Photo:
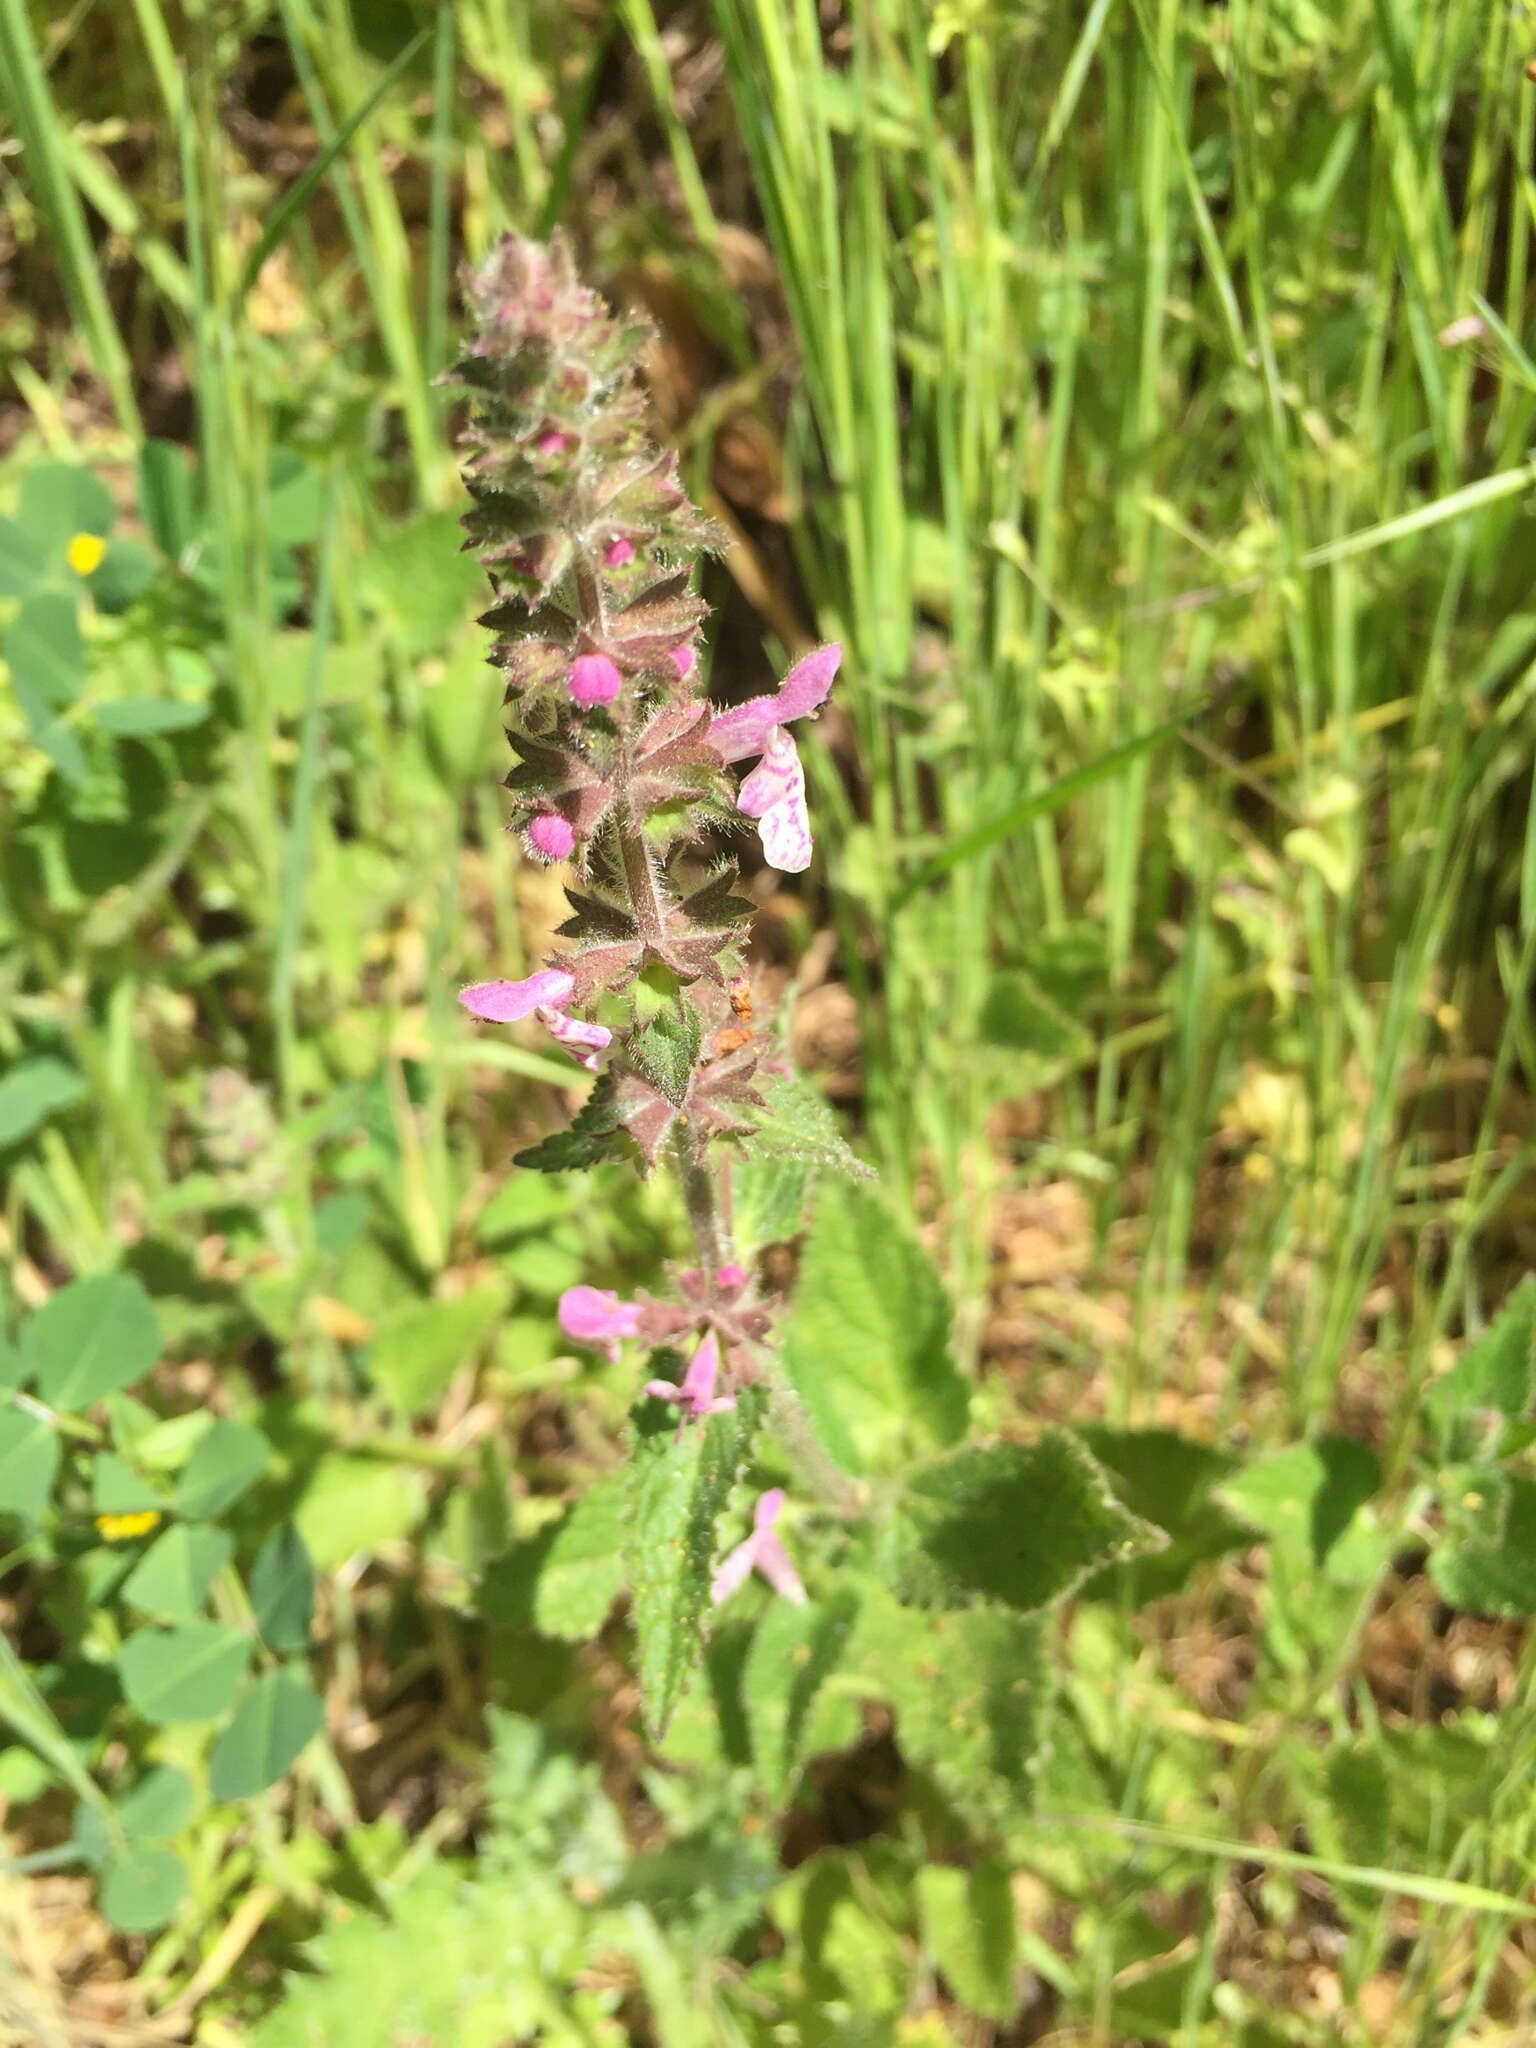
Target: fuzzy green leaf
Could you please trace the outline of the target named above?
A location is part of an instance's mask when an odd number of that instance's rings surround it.
[[[950,1304],[942,1281],[924,1251],[903,1234],[878,1196],[845,1182],[831,1182],[823,1189],[803,1259],[783,1353],[787,1373],[825,1450],[848,1472],[900,1466],[915,1454],[954,1443],[965,1433],[968,1391],[949,1354]]]
[[[209,1758],[209,1786],[212,1797],[219,1802],[255,1796],[282,1777],[324,1723],[323,1705],[306,1675],[295,1669],[276,1669],[262,1674],[242,1699],[233,1719],[216,1743]]]
[[[514,1164],[548,1173],[585,1170],[617,1150],[622,1107],[616,1100],[611,1075],[602,1074],[588,1099],[566,1130],[553,1133],[539,1144],[514,1156]]]
[[[828,1601],[797,1605],[780,1599],[768,1606],[755,1632],[742,1672],[741,1694],[757,1771],[770,1796],[781,1803],[788,1795],[799,1766],[811,1756],[848,1745],[859,1735],[859,1713],[853,1700],[824,1692],[826,1681],[842,1660],[858,1615],[858,1596],[846,1587]]]
[[[936,1964],[958,1999],[969,2009],[996,2020],[1008,2020],[1017,2008],[1016,1917],[1008,1868],[1002,1862],[986,1861],[969,1870],[953,1865],[926,1864],[917,1871],[916,1889],[924,1934]]]
[[[1040,1647],[1040,1621],[992,1606],[933,1613],[901,1606],[881,1585],[868,1585],[855,1634],[842,1665],[847,1676],[866,1696],[889,1702],[897,1715],[897,1742],[905,1759],[927,1771],[963,1818],[986,1833],[1024,1814],[1032,1800],[1031,1768],[1038,1741],[1040,1715],[1049,1691],[1049,1672]]]
[[[705,1611],[716,1548],[716,1526],[748,1454],[765,1405],[759,1389],[743,1389],[735,1409],[677,1429],[674,1416],[653,1402],[639,1402],[634,1412],[635,1445],[629,1480],[630,1515],[625,1550],[638,1643],[638,1668],[647,1725],[655,1739],[662,1735],[703,1648]]]
[[[661,1009],[630,1036],[628,1051],[635,1064],[669,1102],[680,1106],[686,1098],[690,1077],[700,1049],[701,1031],[697,1012],[690,1003],[672,1003]]]
[[[1445,1432],[1475,1411],[1492,1411],[1514,1422],[1530,1415],[1536,1371],[1536,1276],[1526,1275],[1491,1324],[1466,1346],[1450,1370],[1431,1384],[1424,1397],[1424,1409]]]
[[[829,1105],[811,1085],[799,1076],[764,1079],[762,1090],[767,1106],[751,1134],[741,1141],[748,1158],[774,1157],[791,1159],[816,1171],[830,1172],[865,1181],[873,1179],[873,1170],[853,1153],[843,1137]]]
[[[1490,1466],[1470,1466],[1447,1475],[1442,1484],[1442,1506],[1447,1529],[1428,1559],[1428,1572],[1440,1595],[1452,1606],[1471,1613],[1518,1619],[1536,1614],[1536,1479]]]
[[[1161,1549],[1167,1544],[1162,1532],[1128,1512],[1113,1496],[1106,1476],[1077,1437],[1053,1427],[1032,1445],[1005,1444],[966,1450],[918,1472],[909,1483],[890,1543],[890,1570],[901,1598],[921,1606],[952,1607],[988,1599],[1027,1614],[1070,1594],[1094,1569]]]

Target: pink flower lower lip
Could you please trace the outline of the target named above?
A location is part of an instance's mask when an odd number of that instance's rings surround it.
[[[777,1594],[795,1604],[803,1604],[807,1598],[804,1587],[774,1527],[786,1499],[783,1490],[776,1487],[762,1494],[755,1505],[753,1532],[724,1559],[711,1584],[711,1602],[718,1606],[739,1588],[756,1568]]]
[[[801,873],[809,866],[812,852],[812,837],[806,801],[804,774],[793,739],[783,727],[774,727],[768,734],[759,766],[744,780],[738,795],[738,809],[746,816],[758,820],[765,861],[772,868],[785,873]]]

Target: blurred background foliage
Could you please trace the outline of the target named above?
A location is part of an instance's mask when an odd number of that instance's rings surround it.
[[[70,1278],[123,1269],[152,1296],[168,1355],[143,1397],[162,1420],[205,1407],[258,1421],[274,1448],[265,1521],[294,1521],[321,1575],[315,1660],[330,1736],[255,1818],[195,1823],[190,1897],[163,1934],[108,1934],[72,1878],[0,1876],[0,2038],[311,2042],[358,2024],[384,1965],[440,1947],[441,1977],[380,2041],[1396,2043],[1515,2039],[1532,2023],[1530,1652],[1519,1600],[1423,1568],[1445,1517],[1533,1583],[1527,1410],[1516,1400],[1483,1448],[1513,1463],[1485,1526],[1429,1390],[1530,1264],[1536,854],[1530,253],[1536,13],[1501,0],[810,1],[0,0],[1,653],[0,1137],[6,1337]],[[819,867],[802,889],[756,875],[762,993],[948,1279],[983,1421],[1004,1433],[1069,1415],[1173,1550],[1091,1585],[1051,1626],[1064,1682],[1035,1765],[1040,1818],[969,1832],[888,1700],[796,1777],[735,1712],[642,1749],[620,1636],[570,1644],[480,1577],[610,1468],[630,1389],[617,1370],[564,1353],[552,1303],[579,1279],[632,1290],[681,1249],[671,1194],[601,1169],[572,1185],[506,1177],[509,1156],[577,1100],[561,1061],[465,1029],[455,985],[538,961],[561,906],[501,831],[498,679],[484,666],[445,393],[457,266],[502,230],[563,226],[603,289],[652,313],[657,419],[736,547],[707,573],[715,695],[740,697],[819,637],[846,640],[846,684],[814,750]],[[78,1752],[103,1764],[79,1671],[97,1661],[88,1564],[20,1531],[0,1575],[7,1632]],[[45,1858],[67,1831],[31,1750],[0,1751],[16,1852]],[[746,1638],[721,1631],[709,1697],[736,1699]],[[745,1206],[772,1240],[773,1189]]]

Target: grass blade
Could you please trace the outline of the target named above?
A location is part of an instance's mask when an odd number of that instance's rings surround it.
[[[925,888],[963,863],[987,851],[1035,820],[1050,814],[1088,790],[1126,770],[1177,737],[1192,720],[1220,701],[1214,695],[1111,749],[1084,766],[1031,793],[947,846],[902,883],[893,896],[892,909],[899,909]]]
[[[429,30],[423,28],[398,54],[367,95],[326,142],[312,162],[279,203],[249,255],[235,289],[229,311],[230,319],[237,318],[262,268],[296,219],[303,213],[324,178],[427,41]]]

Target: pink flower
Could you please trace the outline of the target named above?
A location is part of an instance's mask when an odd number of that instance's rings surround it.
[[[541,860],[552,863],[566,860],[573,850],[575,835],[572,827],[566,818],[555,812],[540,812],[531,819],[527,829],[527,840],[531,852]]]
[[[547,968],[520,982],[498,981],[473,985],[461,991],[459,1001],[471,1014],[491,1022],[514,1022],[534,1014],[556,1040],[586,1068],[597,1069],[596,1053],[611,1042],[611,1032],[601,1025],[585,1023],[567,1016],[562,1007],[574,993],[575,983],[571,974]]]
[[[680,1385],[658,1379],[649,1380],[641,1390],[642,1394],[680,1405],[684,1422],[703,1419],[710,1415],[734,1410],[736,1403],[731,1396],[717,1396],[715,1391],[720,1365],[718,1343],[714,1332],[709,1330],[704,1337]]]
[[[577,1060],[578,1064],[595,1073],[598,1068],[597,1053],[609,1045],[612,1034],[607,1027],[575,1019],[557,1010],[542,1007],[536,1014],[555,1040]]]
[[[743,782],[736,801],[743,815],[757,820],[764,856],[769,867],[787,873],[801,873],[810,865],[812,842],[809,815],[805,800],[805,777],[792,736],[778,725],[769,731],[759,765]]]
[[[506,1023],[518,1021],[542,1007],[558,1008],[574,994],[575,982],[571,975],[560,970],[544,969],[520,982],[498,981],[472,985],[461,992],[459,1001],[473,1015],[489,1021]]]
[[[717,1286],[721,1293],[730,1294],[741,1290],[746,1285],[748,1277],[746,1270],[738,1264],[727,1264],[717,1268]],[[695,1299],[703,1300],[702,1276],[698,1269],[685,1269],[679,1276],[683,1291]]]
[[[551,431],[540,438],[536,445],[538,453],[548,456],[559,456],[566,452],[568,444],[566,436],[558,431]]]
[[[803,771],[786,723],[815,712],[828,696],[841,659],[841,644],[833,642],[805,657],[791,669],[778,691],[712,716],[708,742],[728,763],[757,754],[763,756],[758,768],[744,780],[737,802],[742,814],[757,820],[765,859],[770,867],[789,873],[803,872],[810,863],[812,842]]]
[[[612,1363],[618,1361],[620,1341],[635,1337],[639,1331],[641,1311],[638,1305],[620,1301],[614,1292],[581,1285],[566,1290],[560,1297],[557,1314],[561,1330],[574,1342],[591,1345],[602,1350]]]
[[[816,711],[829,695],[842,653],[841,643],[831,643],[806,656],[790,670],[777,693],[761,696],[713,716],[708,735],[709,744],[729,763],[764,752],[774,729]]]
[[[610,704],[618,694],[622,685],[622,675],[611,659],[601,655],[582,655],[573,660],[568,677],[568,687],[572,699],[583,708]]]
[[[685,679],[693,671],[696,659],[694,649],[688,645],[682,645],[671,650],[668,657],[675,668],[679,679]]]
[[[614,539],[606,549],[603,558],[605,565],[610,568],[618,568],[626,565],[634,558],[635,550],[633,542],[626,537],[621,536]]]
[[[743,1584],[754,1568],[760,1571],[776,1593],[796,1604],[804,1604],[806,1592],[774,1528],[785,1500],[783,1489],[775,1488],[762,1494],[755,1505],[753,1532],[724,1559],[711,1584],[711,1602],[718,1607]]]

